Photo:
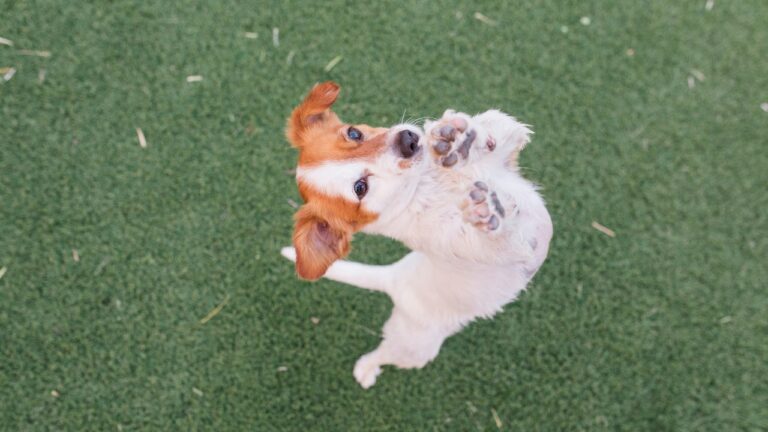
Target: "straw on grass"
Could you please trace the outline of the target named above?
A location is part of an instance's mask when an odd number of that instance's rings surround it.
[[[16,72],[16,69],[12,67],[11,68],[7,68],[7,69],[3,75],[3,77],[2,77],[4,81],[8,81],[11,79],[12,79]]]
[[[222,302],[215,307],[204,317],[199,321],[200,326],[205,324],[221,312],[221,311],[228,302],[229,300],[229,294],[227,294]]]
[[[51,56],[51,52],[46,50],[20,50],[17,52],[21,55],[32,56],[47,58]]]
[[[495,409],[492,408],[491,410],[494,421],[498,429],[501,430],[502,426],[503,426],[502,422]]]
[[[142,148],[146,148],[147,146],[147,142],[144,134],[141,128],[136,128],[136,131],[140,147]]]
[[[498,25],[496,24],[498,23],[494,20],[485,15],[480,12],[475,12],[474,14],[474,18],[483,23],[487,25],[494,26]]]
[[[325,72],[329,72],[344,58],[340,55],[335,57],[324,67]]]
[[[613,238],[616,235],[614,231],[597,222],[598,221],[593,221],[591,225],[593,228]]]

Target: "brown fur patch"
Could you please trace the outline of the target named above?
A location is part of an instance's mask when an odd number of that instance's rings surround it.
[[[353,126],[363,133],[363,141],[353,141],[347,137],[347,131],[351,125],[343,123],[331,109],[338,96],[340,88],[336,83],[330,81],[315,85],[299,106],[294,109],[288,120],[286,131],[286,135],[291,144],[299,150],[299,165],[309,166],[332,160],[341,160],[362,158],[366,159],[373,158],[385,149],[387,128],[376,128],[363,124]]]
[[[299,190],[305,203],[294,216],[295,222],[293,241],[297,253],[296,266],[297,273],[304,279],[315,280],[322,276],[330,265],[336,260],[344,257],[349,253],[351,238],[354,232],[359,231],[363,226],[376,220],[377,215],[364,210],[358,202],[349,201],[341,197],[330,196],[320,192],[304,182],[299,182]]]

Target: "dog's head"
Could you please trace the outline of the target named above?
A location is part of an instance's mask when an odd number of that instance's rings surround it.
[[[288,121],[286,135],[291,144],[299,150],[296,178],[304,204],[296,213],[293,241],[296,252],[296,269],[300,277],[312,280],[321,277],[333,262],[349,253],[352,234],[375,221],[397,210],[399,201],[409,200],[416,188],[419,167],[424,156],[419,143],[421,131],[413,125],[399,125],[389,128],[343,123],[331,109],[341,89],[335,82],[325,82],[314,86],[300,105],[294,109]]]

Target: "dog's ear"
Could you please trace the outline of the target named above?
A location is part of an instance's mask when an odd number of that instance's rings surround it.
[[[340,86],[331,80],[323,83],[316,84],[305,98],[301,104],[294,109],[288,121],[286,132],[286,136],[293,146],[298,148],[303,146],[302,134],[307,128],[327,120],[336,115],[329,109],[336,100],[340,91]]]
[[[295,215],[295,225],[293,237],[293,242],[296,252],[296,270],[301,279],[316,280],[323,276],[331,264],[338,259],[344,257],[349,253],[352,230],[344,224],[335,224],[318,216],[310,204],[305,204]]]

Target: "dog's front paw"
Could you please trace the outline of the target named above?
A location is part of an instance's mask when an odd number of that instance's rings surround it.
[[[294,247],[290,246],[286,247],[281,248],[281,255],[293,262],[296,262],[296,251]]]
[[[509,211],[501,202],[496,192],[490,190],[487,184],[478,180],[472,186],[467,198],[463,202],[461,206],[465,222],[469,223],[482,230],[488,232],[496,232],[500,230],[503,220]],[[515,211],[517,207],[513,204],[511,210]]]
[[[381,367],[374,353],[369,353],[359,358],[355,365],[353,372],[354,377],[363,389],[367,389],[374,385],[378,376],[381,372]]]
[[[429,147],[437,164],[446,167],[461,165],[470,159],[473,148],[483,152],[489,152],[494,150],[496,146],[494,139],[472,123],[472,119],[464,113],[457,113],[452,110],[447,110],[441,119],[429,125],[426,133]]]

